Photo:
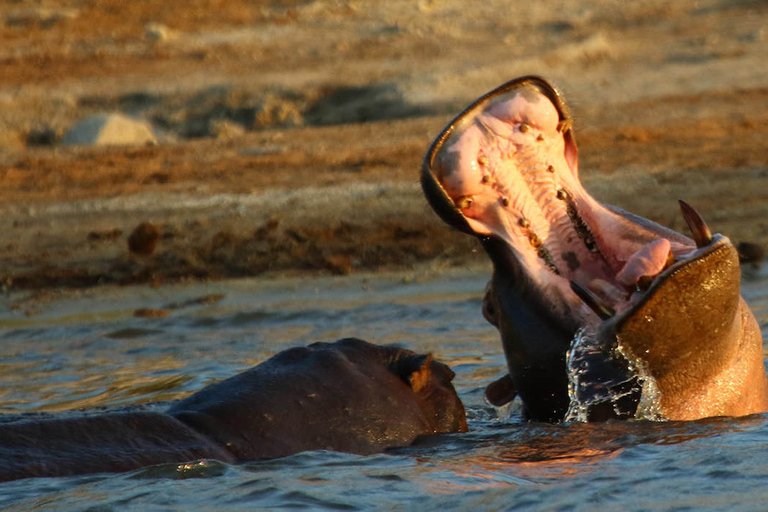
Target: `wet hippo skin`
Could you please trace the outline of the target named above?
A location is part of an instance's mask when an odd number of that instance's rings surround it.
[[[378,346],[350,337],[335,343],[318,343],[282,352],[254,368],[205,389],[160,411],[78,412],[44,415],[28,415],[0,418],[0,481],[31,477],[126,471],[155,464],[211,459],[232,463],[264,458],[280,457],[307,450],[323,449],[361,454],[369,454],[412,444],[420,435],[467,431],[464,409],[451,383],[454,374],[446,365],[402,348]]]
[[[442,219],[455,228],[479,238],[495,268],[482,305],[485,318],[499,329],[510,374],[487,388],[489,402],[499,405],[520,396],[525,417],[541,421],[598,420],[615,418],[690,419],[723,415],[743,415],[768,411],[768,382],[763,364],[761,335],[756,320],[740,295],[738,253],[728,238],[711,232],[694,208],[680,201],[682,214],[692,234],[691,238],[594,199],[580,183],[573,119],[561,93],[542,77],[528,76],[510,81],[478,99],[454,119],[437,137],[425,156],[421,180],[427,200]]]

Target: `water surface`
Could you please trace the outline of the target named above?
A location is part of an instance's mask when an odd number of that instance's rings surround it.
[[[521,424],[516,405],[499,413],[482,400],[483,387],[503,373],[505,364],[497,334],[481,317],[480,306],[487,273],[456,271],[418,279],[409,276],[326,278],[310,280],[247,280],[165,287],[108,288],[36,298],[23,294],[3,297],[0,312],[0,412],[60,411],[72,408],[127,405],[177,399],[253,365],[288,347],[354,335],[378,343],[398,343],[419,352],[431,352],[454,368],[456,387],[468,410],[470,434],[440,436],[415,447],[367,457],[319,451],[236,466],[211,461],[153,467],[122,474],[24,480],[0,484],[0,509],[14,510],[362,510],[765,510],[768,499],[768,416],[669,423],[634,422],[593,425]],[[768,332],[768,272],[746,277],[742,288],[766,336]],[[134,318],[137,308],[172,308],[165,318]],[[221,294],[222,300],[183,305],[186,300]]]

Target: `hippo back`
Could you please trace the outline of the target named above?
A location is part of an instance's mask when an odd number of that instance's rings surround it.
[[[463,407],[450,384],[451,371],[447,384],[454,399],[438,405],[428,401],[436,399],[445,400],[446,393],[429,393],[434,399],[417,391],[446,387],[439,376],[429,375],[427,385],[419,384],[416,392],[404,376],[413,372],[397,370],[406,366],[402,360],[412,357],[428,358],[399,348],[377,346],[355,339],[347,339],[332,343],[318,343],[281,352],[253,369],[211,386],[171,407],[169,414],[222,444],[239,460],[278,457],[302,451],[322,449],[362,454],[380,452],[389,447],[410,445],[418,435],[445,431],[445,424],[452,431],[466,430]],[[456,421],[440,421],[435,411],[446,408]],[[428,359],[427,364],[440,365]]]

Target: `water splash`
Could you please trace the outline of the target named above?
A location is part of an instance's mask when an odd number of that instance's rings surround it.
[[[626,351],[620,342],[616,349],[621,356],[628,361],[631,369],[638,377],[642,385],[641,398],[634,418],[639,419],[653,421],[664,421],[665,419],[661,412],[660,405],[661,394],[656,381],[650,373],[643,361],[635,357]]]
[[[568,390],[570,405],[565,417],[565,422],[586,422],[593,419],[593,415],[597,415],[601,419],[608,419],[605,415],[606,411],[618,418],[631,419],[643,419],[657,421],[662,419],[659,410],[659,393],[654,379],[637,358],[631,357],[622,350],[620,345],[614,348],[606,347],[593,332],[583,328],[575,334],[567,354]]]

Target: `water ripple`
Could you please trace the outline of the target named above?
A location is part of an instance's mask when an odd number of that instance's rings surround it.
[[[124,406],[176,399],[259,362],[288,347],[347,336],[356,336],[433,353],[454,367],[456,388],[467,407],[471,433],[426,438],[415,446],[367,457],[321,451],[302,453],[282,459],[231,465],[210,461],[155,466],[124,474],[23,480],[0,485],[0,509],[13,511],[42,510],[272,510],[276,509],[432,511],[459,510],[762,510],[768,499],[768,461],[768,416],[758,415],[744,418],[662,423],[642,422],[565,425],[521,424],[518,403],[501,412],[483,403],[483,388],[507,370],[497,334],[478,314],[486,275],[477,274],[416,283],[393,280],[356,279],[254,285],[245,281],[168,289],[122,288],[104,296],[73,298],[46,305],[38,319],[4,318],[0,333],[0,410],[12,413],[51,411],[88,406]],[[768,324],[768,280],[762,275],[744,281],[745,294],[765,331]],[[174,309],[168,317],[157,319],[132,317],[132,311],[140,307],[158,307],[212,294],[226,299]]]

